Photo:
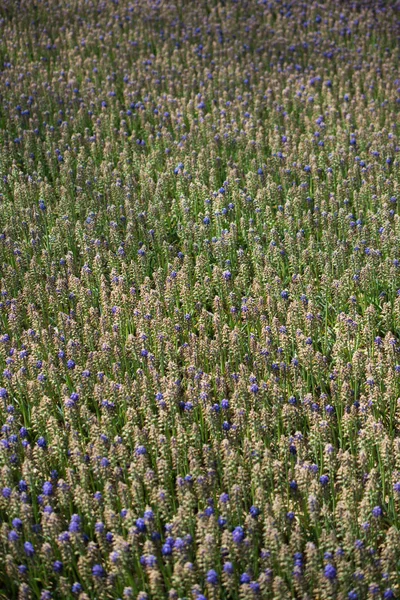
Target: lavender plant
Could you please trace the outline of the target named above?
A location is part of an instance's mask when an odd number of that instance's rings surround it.
[[[364,600],[400,598],[400,320],[399,3],[376,0],[289,2],[278,0],[201,0],[197,2],[145,0],[3,0],[0,4],[0,420],[0,599],[272,600],[309,599]]]

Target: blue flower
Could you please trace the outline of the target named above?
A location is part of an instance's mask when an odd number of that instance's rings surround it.
[[[249,511],[250,515],[254,518],[256,518],[258,517],[260,513],[260,509],[257,507],[253,505],[250,509]]]
[[[7,499],[11,497],[12,491],[10,487],[4,487],[2,490],[2,496]]]
[[[24,549],[26,556],[31,557],[34,555],[35,551],[33,546],[31,542],[28,541],[24,543]]]
[[[168,556],[172,554],[173,547],[171,544],[165,543],[162,547],[161,551],[164,556]]]
[[[63,570],[63,563],[60,561],[56,560],[53,564],[53,571],[56,573],[60,574]]]
[[[135,523],[137,528],[139,532],[143,533],[146,532],[147,529],[146,524],[143,518],[138,518]]]
[[[321,485],[324,486],[326,486],[327,485],[329,481],[329,477],[326,475],[322,475],[319,480]]]
[[[92,575],[97,578],[102,578],[106,576],[106,572],[102,566],[103,565],[95,564],[92,569]]]
[[[12,521],[12,526],[16,529],[22,529],[22,524],[23,526],[22,520],[18,518],[14,518]]]
[[[209,584],[213,585],[217,585],[218,583],[218,576],[217,572],[213,569],[210,569],[207,573],[206,579]]]
[[[73,514],[69,525],[69,532],[73,533],[77,533],[80,532],[81,528],[81,520],[78,514]]]
[[[243,541],[245,536],[244,531],[242,527],[239,526],[235,528],[232,533],[232,539],[235,544],[239,544]]]
[[[225,573],[229,575],[234,573],[234,568],[232,562],[226,562],[223,567],[224,574]]]
[[[324,573],[325,578],[326,578],[331,581],[333,581],[336,577],[337,572],[335,567],[331,564],[329,564],[325,566]]]
[[[372,515],[376,518],[378,518],[382,516],[383,514],[382,508],[379,506],[375,506],[372,510]]]
[[[44,495],[47,496],[51,496],[53,493],[53,487],[52,483],[47,481],[47,482],[44,483],[42,489]]]
[[[219,527],[223,528],[226,524],[227,523],[227,519],[221,516],[219,516],[218,519],[218,523]]]
[[[19,535],[15,530],[11,530],[8,535],[8,540],[11,542],[17,542],[19,539]]]

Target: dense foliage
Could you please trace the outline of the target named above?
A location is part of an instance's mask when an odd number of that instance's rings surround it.
[[[5,599],[280,600],[400,598],[400,122],[399,3],[374,1],[186,0],[1,0],[0,15],[0,598]]]

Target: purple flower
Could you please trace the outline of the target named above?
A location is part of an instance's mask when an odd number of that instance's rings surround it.
[[[34,555],[35,551],[33,546],[31,542],[28,541],[24,543],[24,549],[26,556],[31,557]]]
[[[47,496],[51,496],[53,493],[53,487],[52,483],[47,481],[47,482],[44,483],[42,489],[44,495]]]
[[[71,588],[71,592],[74,594],[78,594],[81,593],[83,588],[79,582],[75,582],[72,586]]]
[[[67,543],[69,542],[71,538],[68,532],[67,531],[63,531],[58,537],[58,541],[59,541],[62,543]]]
[[[239,544],[243,541],[245,536],[243,528],[240,526],[239,526],[235,528],[232,533],[232,539],[235,544]]]
[[[17,542],[19,539],[19,535],[15,530],[11,530],[8,534],[8,540],[11,542]]]
[[[67,362],[67,367],[70,371],[71,370],[75,369],[75,361],[71,359],[70,358]]]
[[[372,513],[373,517],[378,518],[382,516],[383,514],[382,508],[380,506],[376,506],[372,509]]]
[[[250,509],[249,512],[250,514],[254,519],[258,517],[260,513],[260,509],[257,507],[253,505]]]
[[[63,564],[61,561],[57,560],[53,563],[53,571],[58,574],[62,573],[63,569]]]
[[[135,523],[137,528],[139,532],[144,533],[145,533],[147,529],[145,521],[143,518],[138,518]]]
[[[337,572],[335,567],[331,564],[329,562],[329,564],[325,566],[324,573],[325,578],[326,578],[331,581],[335,580]]]
[[[39,439],[37,441],[37,445],[41,448],[45,449],[47,446],[47,442],[45,438],[43,437],[39,437]]]
[[[223,567],[224,574],[225,573],[229,575],[233,574],[234,570],[234,568],[232,562],[226,562]]]
[[[19,530],[22,529],[23,524],[21,519],[17,518],[14,518],[12,521],[12,525],[14,528]]]
[[[10,487],[4,487],[2,490],[2,496],[7,499],[9,499],[11,497],[12,491]]]
[[[327,485],[329,481],[329,477],[326,475],[322,475],[319,480],[321,485],[324,486],[326,486]]]
[[[157,564],[157,560],[156,556],[152,555],[148,555],[146,558],[146,566],[152,568]]]
[[[218,583],[218,576],[217,572],[213,569],[210,569],[207,573],[206,579],[209,584],[213,585],[217,585]]]
[[[103,578],[106,576],[106,572],[102,566],[103,565],[95,564],[92,569],[92,575],[97,578]]]
[[[146,446],[140,445],[136,448],[135,453],[137,454],[135,455],[142,456],[148,453],[147,452],[147,451],[145,447]]]
[[[71,520],[69,526],[69,532],[72,533],[76,533],[80,532],[81,528],[81,520],[79,516],[80,515],[75,514],[71,516]]]
[[[164,556],[168,556],[172,554],[173,546],[167,543],[165,543],[162,547],[161,551]]]

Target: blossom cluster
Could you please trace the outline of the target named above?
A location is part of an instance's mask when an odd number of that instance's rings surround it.
[[[276,0],[130,1],[4,0],[0,9],[0,597],[22,600],[76,599],[195,600],[367,600],[400,598],[400,141],[399,3],[374,0],[308,2]]]

